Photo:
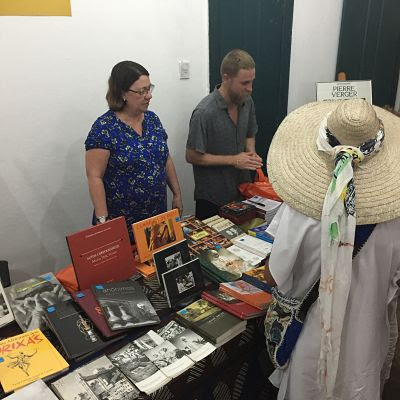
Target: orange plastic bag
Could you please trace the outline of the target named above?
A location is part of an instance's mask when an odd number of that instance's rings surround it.
[[[257,195],[266,198],[273,200],[279,201],[281,202],[282,200],[276,193],[272,187],[271,183],[269,181],[268,177],[265,176],[261,168],[256,170],[256,174],[254,183],[243,183],[239,185],[238,189],[242,195],[246,198],[250,198]]]

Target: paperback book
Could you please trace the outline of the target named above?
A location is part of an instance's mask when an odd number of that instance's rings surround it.
[[[241,248],[242,248],[259,256],[265,258],[271,253],[272,248],[272,244],[268,242],[246,234],[243,235],[236,238],[232,239],[232,243],[236,245]]]
[[[50,378],[67,369],[69,365],[39,329],[35,329],[0,341],[0,380],[5,393],[13,391],[29,384],[39,379]]]
[[[190,329],[184,327],[175,321],[170,321],[167,325],[156,331],[163,339],[172,343],[176,348],[180,350],[191,359],[196,362],[206,357],[214,351],[216,347]]]
[[[157,278],[159,283],[162,284],[162,275],[166,272],[184,264],[190,261],[190,255],[188,246],[186,238],[183,240],[165,248],[157,251],[153,253],[153,259],[156,270]]]
[[[72,294],[74,300],[90,319],[91,321],[102,335],[106,339],[121,335],[125,332],[123,330],[113,331],[109,328],[101,308],[91,289],[87,289],[85,290],[79,291]]]
[[[40,379],[18,390],[9,396],[8,395],[7,400],[32,400],[36,399],[45,400],[56,400],[58,399],[48,386],[43,382],[44,381]]]
[[[251,284],[256,287],[269,293],[271,293],[272,289],[272,288],[267,282],[265,278],[265,272],[267,267],[264,265],[247,271],[243,274],[241,279]]]
[[[14,317],[9,304],[8,300],[6,296],[2,285],[1,280],[0,281],[0,327],[2,327],[10,323],[14,320]]]
[[[186,326],[199,334],[208,340],[217,347],[227,342],[237,335],[245,330],[246,326],[246,321],[238,318],[222,310],[206,300],[200,299],[181,310],[176,314],[178,322]]]
[[[133,224],[132,227],[135,238],[140,261],[143,263],[151,259],[153,254],[156,250],[160,250],[184,239],[179,213],[177,209],[173,209],[164,213],[151,217]]]
[[[204,288],[204,281],[202,271],[199,260],[197,258],[162,274],[162,280],[169,307],[173,309],[181,308],[199,298],[201,293]]]
[[[91,320],[84,314],[72,300],[56,304],[47,308],[45,314],[45,318],[50,328],[56,335],[63,347],[69,359],[78,359],[91,354],[105,347],[108,343],[99,336],[94,327]]]
[[[136,274],[136,268],[128,233],[124,217],[118,217],[103,224],[99,224],[70,235],[66,237],[73,265],[80,290],[87,289],[94,284],[101,283],[105,283],[127,279]]]
[[[48,307],[59,302],[63,302],[72,299],[55,277],[51,272],[29,279],[23,282],[15,284],[5,289],[5,292],[16,321],[23,332],[35,329],[46,329],[47,327],[43,318],[45,311]]]
[[[269,224],[266,223],[259,226],[251,228],[247,231],[250,236],[253,236],[270,243],[272,244],[274,240],[274,238],[267,233],[267,231]]]
[[[257,308],[264,310],[268,307],[268,305],[271,300],[271,294],[264,291],[258,288],[243,280],[239,280],[232,282],[226,282],[220,283],[220,291],[224,292]]]
[[[222,282],[231,281],[241,278],[242,273],[252,268],[252,265],[232,253],[228,249],[222,248],[207,250],[199,254],[198,258],[199,258],[202,268],[206,271],[209,277],[214,277],[215,282]]]
[[[257,255],[244,249],[237,246],[238,245],[233,245],[229,247],[228,246],[227,250],[232,253],[246,262],[253,268],[258,266],[262,263],[265,258]]]
[[[130,280],[127,281],[117,282],[93,286],[92,289],[99,304],[103,311],[106,320],[109,326],[112,331],[142,326],[158,324],[160,320],[153,307],[137,282]]]
[[[139,391],[124,375],[105,355],[79,368],[51,384],[52,388],[56,392],[60,399],[67,400],[78,400],[82,399],[95,400],[135,400],[139,395]]]
[[[251,305],[233,297],[226,293],[222,292],[219,290],[210,290],[202,293],[202,298],[216,305],[222,309],[236,316],[241,319],[245,320],[257,317],[265,314],[265,310],[261,310]]]

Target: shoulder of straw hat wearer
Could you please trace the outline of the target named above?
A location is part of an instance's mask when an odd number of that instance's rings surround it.
[[[274,189],[283,200],[294,209],[312,218],[320,220],[325,197],[334,167],[334,159],[328,154],[318,150],[316,142],[321,123],[327,116],[327,127],[342,145],[357,146],[376,136],[382,120],[385,135],[383,145],[380,151],[364,158],[362,162],[354,165],[354,182],[356,190],[356,219],[358,225],[384,222],[400,217],[400,118],[379,107],[369,105],[365,100],[353,100],[314,102],[298,108],[286,117],[275,134],[270,147],[267,160],[267,169],[270,181]]]

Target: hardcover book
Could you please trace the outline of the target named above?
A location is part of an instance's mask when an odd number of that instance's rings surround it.
[[[90,354],[108,345],[97,333],[92,323],[73,301],[69,301],[48,307],[45,314],[45,318],[50,328],[56,335],[63,347],[69,359],[74,359],[81,358]]]
[[[31,400],[35,399],[46,400],[57,400],[56,396],[46,384],[40,379],[28,385],[23,388],[18,390],[9,396],[8,395],[7,400]]]
[[[87,289],[94,284],[101,283],[105,283],[127,279],[136,273],[136,268],[128,233],[124,217],[118,217],[103,224],[99,224],[70,235],[66,237],[70,253],[80,290]]]
[[[109,327],[104,316],[104,314],[94,294],[89,288],[85,290],[79,291],[72,294],[74,300],[85,313],[100,332],[105,338],[111,338],[123,334],[123,330],[116,331],[112,331]]]
[[[142,326],[158,324],[160,320],[153,307],[137,282],[129,280],[125,281],[93,286],[92,289],[102,309],[107,322],[111,330],[117,330]]]
[[[190,261],[190,255],[188,246],[186,238],[183,240],[156,252],[153,253],[153,258],[157,276],[158,282],[162,285],[162,274],[166,272]]]
[[[27,385],[39,379],[48,378],[67,369],[69,365],[39,329],[35,329],[0,341],[0,377],[3,390],[7,393]]]
[[[251,284],[256,287],[269,293],[271,293],[272,289],[272,288],[267,282],[265,278],[265,272],[267,267],[264,265],[259,267],[258,267],[245,272],[243,274],[241,279]]]
[[[205,338],[218,347],[246,329],[246,321],[238,318],[222,310],[206,300],[200,299],[181,310],[177,312],[176,316],[179,322],[193,330]]]
[[[267,233],[267,229],[269,225],[270,224],[265,223],[265,224],[252,228],[251,227],[248,231],[248,233],[250,236],[254,236],[260,239],[270,243],[272,244],[274,240],[274,238]]]
[[[245,320],[257,317],[265,314],[265,310],[261,310],[253,306],[233,297],[226,293],[222,292],[218,290],[212,290],[210,291],[206,291],[202,293],[202,298],[216,305],[222,309],[240,318]]]
[[[26,331],[36,329],[46,329],[47,327],[43,318],[46,308],[58,302],[62,302],[72,299],[55,277],[51,272],[29,279],[23,282],[15,284],[10,287],[4,289],[15,318],[22,331]]]
[[[2,285],[1,280],[0,281],[0,327],[4,326],[8,324],[14,320],[14,316],[13,315],[8,301],[6,296]]]
[[[272,244],[263,240],[257,238],[246,234],[233,239],[232,238],[232,243],[236,245],[261,257],[266,258],[271,252],[272,248]]]
[[[139,397],[139,391],[124,375],[105,355],[79,368],[51,384],[53,389],[62,400],[78,400],[82,399],[97,400],[133,400]]]
[[[162,249],[184,239],[183,233],[180,220],[178,209],[174,209],[133,224],[132,227],[136,242],[139,256],[141,262],[145,262],[151,259],[154,251]]]
[[[112,354],[109,357],[113,364],[119,368],[129,380],[131,380],[139,390],[144,392],[150,395],[153,392],[163,386],[172,379],[168,377],[143,353],[148,349],[154,348],[156,346],[151,337],[144,341],[148,346],[145,350],[139,347],[134,343],[130,343]]]
[[[176,348],[180,350],[191,359],[196,362],[206,357],[214,351],[216,347],[193,331],[180,325],[175,321],[170,321],[167,325],[156,331],[163,339],[172,343]]]
[[[224,292],[255,307],[260,309],[265,310],[271,300],[271,294],[268,293],[258,288],[243,280],[238,280],[234,282],[226,282],[220,283],[220,291]]]
[[[174,309],[182,307],[192,302],[197,298],[199,298],[204,287],[204,283],[201,266],[198,259],[194,259],[182,265],[168,271],[162,274],[162,280],[169,307]]]
[[[212,275],[216,277],[217,282],[231,281],[241,278],[242,273],[252,268],[250,264],[235,255],[225,248],[217,248],[219,249],[206,250],[198,255],[202,268],[208,271],[208,276]]]

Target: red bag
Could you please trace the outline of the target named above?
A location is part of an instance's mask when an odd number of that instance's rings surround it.
[[[257,195],[266,198],[282,202],[282,199],[277,195],[268,179],[264,174],[261,168],[259,168],[255,171],[257,172],[254,183],[243,183],[239,185],[238,189],[242,195],[246,198],[250,198]]]

